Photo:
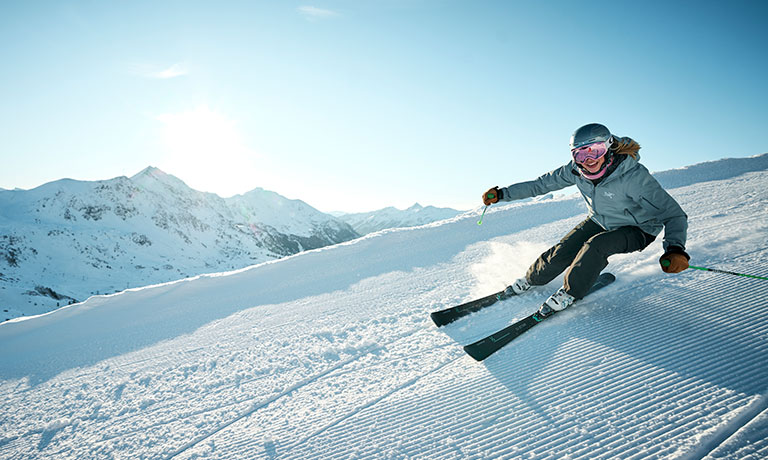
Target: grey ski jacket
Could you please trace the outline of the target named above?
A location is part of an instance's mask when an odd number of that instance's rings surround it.
[[[636,226],[646,233],[656,236],[665,228],[663,247],[665,251],[671,246],[677,246],[684,250],[687,236],[687,216],[680,206],[661,186],[645,167],[639,163],[639,154],[637,159],[627,156],[610,175],[606,177],[596,186],[578,172],[578,168],[573,161],[534,180],[511,185],[501,189],[502,201],[510,201],[538,196],[576,184],[586,203],[590,218],[604,229],[612,230],[625,226]]]

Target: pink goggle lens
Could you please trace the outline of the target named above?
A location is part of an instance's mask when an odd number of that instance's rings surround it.
[[[572,150],[572,154],[575,162],[582,164],[589,159],[595,160],[604,156],[608,151],[608,146],[607,142],[598,142],[590,144]]]

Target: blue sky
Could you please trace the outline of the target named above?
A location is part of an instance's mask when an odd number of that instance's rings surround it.
[[[643,161],[653,172],[726,157],[744,157],[768,152],[768,27],[768,2],[758,1],[719,2],[351,0],[314,2],[268,1],[24,1],[0,3],[0,153],[1,188],[30,188],[64,177],[86,180],[131,176],[150,164],[173,174],[197,189],[228,196],[260,187],[305,201],[323,211],[363,211],[417,203],[468,209],[480,206],[480,195],[489,187],[533,179],[569,160],[568,139],[578,125],[603,122],[616,134],[634,137],[642,144]]]

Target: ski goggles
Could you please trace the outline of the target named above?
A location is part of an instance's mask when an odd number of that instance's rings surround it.
[[[596,160],[604,156],[609,150],[609,142],[595,142],[572,150],[573,159],[577,163],[582,164],[589,159]]]

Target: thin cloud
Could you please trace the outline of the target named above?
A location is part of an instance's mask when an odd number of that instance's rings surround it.
[[[170,79],[188,75],[189,71],[185,65],[180,63],[176,63],[167,68],[161,69],[147,65],[134,65],[131,71],[135,74],[145,78],[156,79]]]
[[[296,9],[306,18],[311,20],[326,19],[339,16],[337,12],[312,6],[302,6]]]
[[[174,78],[187,75],[189,72],[187,68],[182,64],[175,64],[170,67],[159,72],[155,72],[152,76],[153,78],[164,79]]]

